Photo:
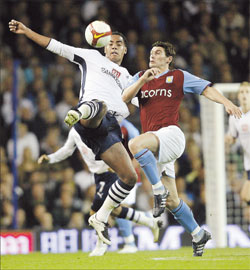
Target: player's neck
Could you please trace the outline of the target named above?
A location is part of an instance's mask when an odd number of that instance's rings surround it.
[[[164,68],[159,68],[160,70],[160,74],[166,73],[169,69],[170,68],[166,67]]]
[[[111,60],[111,59],[107,57],[109,60],[116,64],[120,66],[122,62],[122,60],[118,61]]]
[[[169,70],[169,65],[166,65],[159,67],[161,73],[163,73]]]

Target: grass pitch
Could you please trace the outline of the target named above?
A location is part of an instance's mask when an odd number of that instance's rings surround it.
[[[202,257],[192,257],[192,248],[187,247],[176,250],[146,251],[141,251],[134,254],[119,254],[116,252],[107,252],[103,257],[88,257],[88,253],[84,253],[80,252],[76,253],[58,254],[44,254],[37,252],[26,255],[7,255],[1,256],[1,269],[26,269],[24,270],[33,269],[153,269],[234,269],[250,269],[250,248],[234,248],[212,249],[206,249]]]

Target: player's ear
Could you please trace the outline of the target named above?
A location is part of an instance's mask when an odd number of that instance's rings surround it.
[[[169,64],[173,61],[173,57],[172,56],[168,56],[167,58],[167,62],[166,60],[167,64]]]
[[[127,54],[127,47],[125,47],[124,54]]]

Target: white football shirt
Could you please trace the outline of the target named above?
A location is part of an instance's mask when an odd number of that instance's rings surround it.
[[[86,163],[91,173],[95,173],[100,174],[108,171],[108,165],[103,161],[95,160],[95,156],[91,149],[81,140],[80,136],[74,128],[71,128],[66,141],[63,147],[62,147],[54,153],[47,156],[50,158],[49,163],[56,163],[61,161],[67,158],[72,155],[76,148],[79,150],[82,157]]]
[[[248,113],[241,115],[243,116],[239,119],[235,118],[232,116],[229,117],[229,134],[235,138],[239,138],[239,140],[243,149],[244,161],[244,167],[246,171],[250,170],[250,111],[246,112]]]
[[[66,58],[72,62],[78,65],[81,71],[81,85],[79,97],[79,101],[89,101],[93,99],[103,100],[107,105],[109,110],[117,112],[122,117],[118,117],[119,123],[124,118],[126,118],[129,114],[127,105],[123,102],[121,97],[123,89],[125,89],[128,84],[128,82],[132,77],[129,73],[126,68],[122,67],[111,61],[107,57],[103,56],[100,52],[94,49],[88,49],[78,48],[64,44],[53,39],[52,38],[47,48],[48,50],[61,56]]]

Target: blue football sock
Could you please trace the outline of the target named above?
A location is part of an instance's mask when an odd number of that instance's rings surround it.
[[[147,149],[144,149],[134,155],[135,158],[139,163],[144,172],[152,185],[154,185],[160,182],[161,181],[159,175],[157,167],[156,159],[151,151]]]
[[[122,237],[127,237],[131,235],[133,235],[132,228],[132,222],[128,220],[124,219],[117,218],[116,221],[120,232]]]
[[[177,208],[176,208],[171,211],[174,216],[175,219],[184,227],[186,231],[190,233],[194,232],[195,229],[199,228],[199,226],[195,220],[193,214],[191,210],[188,206],[184,201],[180,200],[180,203]]]

